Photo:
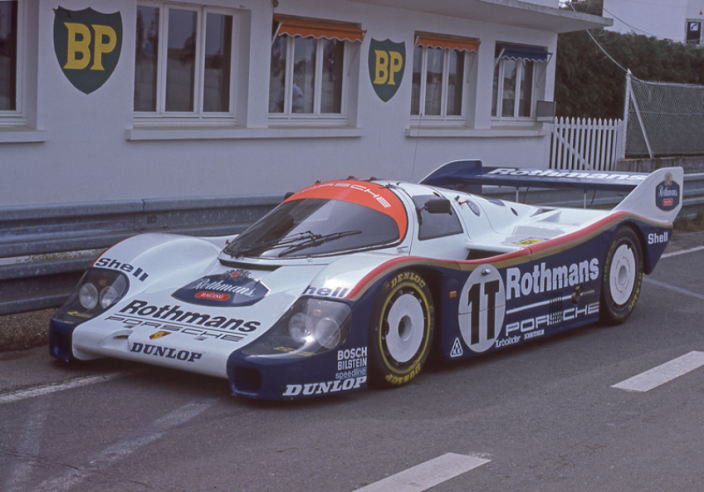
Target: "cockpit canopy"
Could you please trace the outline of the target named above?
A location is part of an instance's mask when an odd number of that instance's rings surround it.
[[[397,244],[404,238],[408,225],[405,209],[401,201],[390,189],[374,183],[355,181],[335,181],[313,185],[293,195],[248,229],[224,249],[224,253],[232,257],[289,258],[336,254],[348,251],[386,247]]]

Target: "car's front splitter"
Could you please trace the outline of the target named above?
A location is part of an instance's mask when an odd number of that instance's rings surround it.
[[[257,399],[292,399],[318,397],[333,394],[338,394],[367,389],[367,346],[353,343],[349,341],[336,349],[313,355],[247,355],[239,351],[232,354],[227,362],[227,373],[234,395]]]

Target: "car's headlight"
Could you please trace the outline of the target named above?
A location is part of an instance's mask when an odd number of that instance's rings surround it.
[[[332,349],[336,347],[341,343],[342,335],[341,326],[337,320],[332,318],[322,318],[317,324],[315,332],[315,339],[321,346],[327,349]]]
[[[102,269],[90,268],[86,272],[71,296],[64,304],[57,314],[62,316],[67,315],[74,318],[91,318],[100,314],[119,301],[128,290],[129,282],[126,276],[120,272]]]
[[[80,287],[78,297],[81,305],[87,310],[91,310],[97,306],[98,302],[98,298],[99,294],[97,289],[95,285],[91,283],[85,283]]]
[[[243,353],[249,355],[263,355],[284,354],[311,355],[335,348],[343,343],[347,337],[351,320],[351,310],[349,306],[342,302],[308,298],[303,298],[298,300],[286,314],[281,318],[270,332],[252,345],[243,349]]]
[[[105,286],[100,292],[99,301],[102,308],[106,309],[112,305],[121,297],[125,290],[122,285],[117,285],[117,289],[114,283],[113,285]]]
[[[293,315],[289,321],[288,326],[289,336],[298,344],[303,345],[310,341],[313,334],[313,323],[310,317],[306,314],[300,312]]]

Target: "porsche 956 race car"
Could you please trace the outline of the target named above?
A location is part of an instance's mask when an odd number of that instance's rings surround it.
[[[227,378],[234,395],[266,399],[291,399],[352,392],[371,385],[392,387],[405,384],[419,375],[432,349],[449,362],[492,352],[594,322],[617,324],[626,320],[637,304],[644,275],[653,271],[670,238],[673,221],[681,207],[682,168],[667,168],[648,174],[539,170],[483,167],[480,161],[456,161],[446,164],[417,184],[387,180],[340,180],[315,184],[293,195],[240,235],[233,237],[194,237],[154,233],[138,235],[109,248],[92,264],[69,299],[50,321],[50,355],[65,361],[113,357]],[[481,184],[633,191],[612,210],[577,209],[533,206],[484,197],[464,191]]]

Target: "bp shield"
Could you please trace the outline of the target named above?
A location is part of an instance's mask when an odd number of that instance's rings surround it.
[[[379,41],[372,39],[370,44],[368,60],[369,66],[369,72],[373,88],[381,100],[386,102],[392,98],[396,93],[402,82],[406,59],[406,52],[405,43],[395,43],[387,39],[383,41]]]
[[[117,12],[110,14],[101,13],[89,8],[78,11],[73,11],[60,7],[55,9],[54,30],[54,47],[58,62],[65,76],[80,91],[89,94],[102,86],[112,74],[118,62],[121,50],[123,34],[121,14]]]

